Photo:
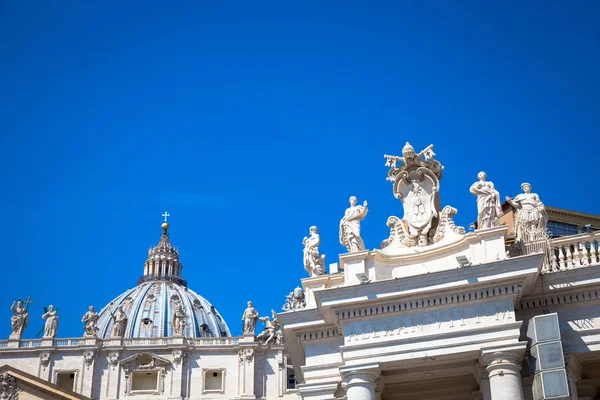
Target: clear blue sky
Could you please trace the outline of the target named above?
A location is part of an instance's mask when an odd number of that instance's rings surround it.
[[[600,118],[600,3],[596,1],[462,2],[428,1],[228,2],[54,1],[0,2],[0,161],[3,173],[0,207],[3,211],[2,266],[5,284],[0,299],[0,338],[10,334],[11,301],[30,295],[35,299],[25,337],[33,337],[42,326],[42,305],[59,307],[61,337],[81,336],[80,318],[90,304],[99,308],[136,283],[150,247],[158,242],[163,210],[171,212],[171,241],[179,247],[188,285],[215,305],[236,335],[240,333],[240,319],[247,300],[252,300],[263,315],[281,307],[285,297],[304,277],[301,241],[313,223],[319,226],[328,264],[345,250],[338,242],[338,223],[352,194],[369,201],[370,213],[362,225],[366,246],[374,249],[388,235],[387,216],[402,214],[401,203],[393,197],[382,154],[399,154],[407,139],[419,150],[430,143],[446,168],[441,185],[441,203],[459,208],[458,223],[466,226],[476,218],[475,197],[468,190],[482,169],[503,195],[517,195],[522,181],[530,181],[545,204],[598,214],[598,158]]]

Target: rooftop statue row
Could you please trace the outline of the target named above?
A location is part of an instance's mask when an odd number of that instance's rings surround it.
[[[383,155],[389,168],[387,180],[393,183],[393,195],[402,202],[404,213],[402,218],[392,216],[388,218],[387,225],[390,229],[390,236],[381,243],[382,252],[390,252],[396,249],[419,247],[457,240],[466,233],[465,229],[454,224],[453,217],[458,213],[455,208],[448,206],[441,208],[439,196],[440,182],[444,167],[435,157],[433,145],[429,145],[419,153],[407,142],[402,151],[402,156]],[[516,233],[518,242],[526,242],[542,239],[546,231],[547,218],[544,205],[536,194],[531,193],[531,185],[525,183],[521,186],[524,192],[513,199],[506,197],[507,201],[516,208]],[[470,188],[470,192],[477,196],[478,218],[478,229],[498,228],[502,210],[499,192],[495,188],[493,182],[487,181],[485,172],[479,172],[477,181]],[[340,221],[339,232],[340,243],[351,253],[365,250],[365,245],[360,234],[360,224],[368,212],[367,202],[357,206],[357,197],[351,196],[349,207]],[[325,255],[319,253],[320,238],[317,227],[310,227],[310,236],[304,238],[304,267],[311,277],[325,274]]]

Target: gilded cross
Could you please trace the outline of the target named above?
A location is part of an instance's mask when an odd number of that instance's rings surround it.
[[[167,217],[171,216],[170,215],[166,210],[162,215],[164,218],[164,222],[167,222]]]

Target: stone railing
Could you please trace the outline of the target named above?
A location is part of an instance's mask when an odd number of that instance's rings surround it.
[[[42,341],[38,339],[39,340],[22,340],[19,345],[20,348],[26,348],[41,347]]]
[[[600,231],[550,239],[549,266],[549,272],[556,272],[596,265],[600,265]]]
[[[168,345],[173,343],[173,338],[169,337],[158,337],[154,338],[126,338],[121,341],[124,346],[151,346],[155,345],[157,346],[164,345]]]
[[[222,337],[220,338],[194,338],[187,341],[189,345],[202,346],[216,346],[229,345],[233,345],[238,343],[238,339],[231,337]]]
[[[65,347],[78,346],[84,344],[84,341],[80,338],[68,338],[64,339],[55,339],[54,342],[54,346],[59,347]]]

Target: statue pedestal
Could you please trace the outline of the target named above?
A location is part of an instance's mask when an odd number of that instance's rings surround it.
[[[43,337],[41,341],[41,347],[51,347],[53,346],[54,338],[50,337]]]
[[[7,348],[19,348],[20,346],[20,344],[21,336],[17,334],[12,334],[9,336]]]
[[[240,337],[239,342],[240,343],[254,343],[255,341],[255,336],[256,335],[252,334],[245,333],[244,335]]]
[[[183,335],[174,335],[172,338],[172,344],[185,344],[185,339]]]
[[[98,344],[99,340],[97,336],[88,335],[84,335],[83,339],[84,345],[89,346],[95,346]]]

